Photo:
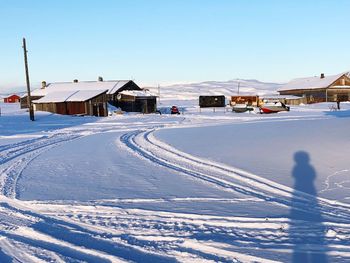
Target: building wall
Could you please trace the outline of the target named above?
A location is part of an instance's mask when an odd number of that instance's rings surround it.
[[[107,94],[102,94],[86,102],[85,103],[85,109],[88,115],[95,116],[108,116],[108,112],[107,101],[108,97]]]
[[[79,115],[104,116],[108,116],[107,101],[106,103],[107,98],[107,94],[103,94],[84,102],[69,102],[47,103],[35,103],[35,110],[40,111],[45,111],[65,115]]]
[[[282,95],[290,95],[301,96],[305,98],[306,99],[306,103],[310,104],[313,103],[326,102],[326,101],[330,102],[334,102],[338,100],[343,101],[349,101],[350,97],[350,88],[343,88],[341,89],[337,88],[331,88],[325,89],[303,90],[298,90],[280,91],[281,96]]]
[[[350,80],[347,76],[343,76],[337,80],[334,84],[332,84],[330,88],[334,86],[350,86]]]
[[[299,98],[301,99],[285,99],[284,102],[285,104],[290,105],[299,105],[303,103],[304,104],[308,103],[307,102],[307,99],[304,97]]]
[[[155,96],[139,97],[132,96],[126,95],[122,95],[120,99],[118,100],[117,101],[116,106],[121,108],[123,111],[130,112],[153,113],[156,112],[157,108],[157,103],[156,98]]]
[[[225,96],[221,95],[217,96],[199,96],[199,106],[202,107],[225,107]]]
[[[349,101],[350,97],[350,88],[348,89],[341,89],[331,88],[327,90],[327,101],[333,101],[333,102],[338,100],[343,101]]]
[[[125,90],[142,90],[135,82],[131,81],[130,81],[121,88],[114,93],[112,94],[108,94],[108,102],[112,105],[117,106],[118,100],[117,96],[118,96],[119,93]]]
[[[38,111],[45,111],[53,113],[57,113],[56,106],[56,104],[54,103],[37,103],[33,104],[35,105],[35,110]]]
[[[25,96],[21,98],[20,101],[20,105],[21,109],[28,108],[27,100],[27,96]],[[31,96],[32,101],[37,100],[43,97],[44,96]]]
[[[231,96],[231,98],[230,105],[233,106],[237,104],[246,104],[250,106],[250,105],[255,106],[259,106],[259,96],[242,96],[236,95],[238,96]]]
[[[290,95],[303,97],[306,102],[306,103],[310,104],[312,103],[325,102],[326,100],[326,89],[301,89],[299,90],[293,90],[279,91],[280,95]]]
[[[16,103],[20,102],[20,97],[16,95],[11,95],[13,96],[10,96],[6,98],[4,98],[4,103]]]

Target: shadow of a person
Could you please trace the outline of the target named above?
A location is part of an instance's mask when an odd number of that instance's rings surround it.
[[[329,261],[326,254],[327,248],[325,244],[325,228],[323,224],[323,220],[317,198],[317,192],[314,185],[314,181],[317,175],[315,170],[310,163],[309,153],[303,151],[297,151],[294,155],[295,166],[293,168],[292,175],[295,181],[292,199],[292,205],[290,215],[290,220],[289,238],[293,247],[292,263],[324,263]]]

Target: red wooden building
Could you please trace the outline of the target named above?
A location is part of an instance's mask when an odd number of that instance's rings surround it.
[[[20,97],[18,95],[14,94],[12,95],[11,95],[7,97],[4,98],[4,103],[16,103],[20,102]]]

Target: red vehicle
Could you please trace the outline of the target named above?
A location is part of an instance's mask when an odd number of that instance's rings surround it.
[[[172,106],[171,109],[171,114],[180,114],[179,110],[176,106]]]
[[[263,113],[276,113],[282,111],[289,111],[290,109],[290,107],[285,105],[284,103],[277,101],[275,102],[268,102],[264,104],[260,107],[260,112]]]

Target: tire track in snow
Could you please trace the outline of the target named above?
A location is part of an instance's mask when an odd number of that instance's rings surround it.
[[[0,225],[0,235],[14,242],[20,243],[27,248],[37,248],[52,252],[61,256],[89,262],[117,262],[121,261],[150,262],[173,262],[177,261],[173,257],[158,253],[154,251],[148,251],[141,247],[137,247],[129,245],[122,240],[116,239],[109,229],[99,230],[91,224],[91,228],[84,227],[83,225],[65,218],[63,219],[51,214],[45,216],[45,213],[36,211],[35,206],[28,205],[23,202],[11,201],[2,198],[2,202],[0,202],[0,210],[4,213],[12,214],[11,218],[2,218]],[[10,227],[3,227],[8,224]]]
[[[326,199],[318,198],[321,207],[315,208],[313,202],[309,202],[308,194],[300,192],[296,193],[293,189],[232,167],[195,157],[175,149],[170,146],[156,140],[152,135],[155,130],[137,131],[124,134],[120,138],[121,143],[133,152],[146,159],[158,165],[165,167],[225,189],[237,192],[262,199],[266,201],[271,202],[290,207],[298,208],[299,210],[308,212],[312,211],[319,212],[320,208],[323,215],[328,216],[327,219],[332,221],[336,219],[345,222],[349,222],[350,214],[349,210],[350,206],[346,204],[336,203]],[[293,193],[293,203],[292,205],[291,197]]]
[[[299,203],[303,204],[307,204],[309,201],[309,194],[302,192],[298,192],[291,188],[275,182],[253,174],[224,164],[214,162],[209,160],[205,160],[180,151],[161,141],[155,138],[154,134],[155,129],[144,134],[143,138],[159,150],[169,152],[180,158],[184,161],[189,160],[191,164],[195,163],[204,167],[206,171],[208,166],[214,169],[215,171],[220,172],[228,173],[229,176],[233,174],[241,177],[243,181],[249,180],[253,184],[257,183],[260,189],[265,189],[271,192],[272,197],[274,193],[286,197],[290,197],[293,195],[294,203],[297,199]],[[318,203],[327,207],[332,211],[338,215],[340,211],[344,212],[344,219],[349,213],[350,205],[345,203],[336,202],[336,206],[333,201],[323,198],[318,198]],[[311,202],[311,208],[314,204],[314,202]],[[293,204],[293,208],[297,205]],[[310,211],[309,207],[306,211]],[[334,208],[337,211],[333,211]]]
[[[230,224],[223,222],[214,222],[214,219],[203,217],[203,222],[199,224],[193,223],[190,215],[186,220],[185,216],[177,216],[173,213],[156,220],[151,220],[144,210],[139,215],[133,210],[125,211],[129,219],[120,215],[114,218],[117,222],[113,225],[113,218],[91,217],[91,208],[88,208],[86,218],[79,212],[73,223],[68,216],[63,216],[57,212],[50,214],[44,211],[36,212],[35,206],[28,206],[29,211],[11,206],[0,206],[6,214],[10,211],[17,213],[19,218],[27,216],[32,220],[17,222],[7,228],[1,230],[1,235],[25,246],[36,247],[79,260],[100,260],[107,254],[113,254],[125,259],[136,261],[140,258],[124,254],[129,254],[144,248],[164,254],[174,255],[173,253],[182,251],[197,256],[197,260],[206,259],[217,260],[226,258],[212,256],[192,246],[187,247],[182,245],[184,240],[200,240],[204,242],[213,239],[222,244],[231,244],[240,247],[248,246],[255,250],[260,247],[272,249],[283,249],[292,245],[283,241],[289,235],[278,227],[289,223],[281,220],[271,227],[268,222],[264,223],[257,219],[253,218],[250,226],[237,222]],[[278,187],[268,186],[261,182],[256,187],[257,181],[249,183],[245,182],[244,175],[239,175],[242,179],[233,181],[227,174],[231,174],[221,166],[216,167],[211,163],[195,159],[173,149],[165,147],[151,137],[154,130],[146,132],[132,132],[122,136],[125,140],[123,143],[133,151],[153,162],[208,182],[226,190],[239,191],[248,195],[252,194],[266,201],[288,204],[288,191],[275,197],[277,190],[284,192]],[[22,170],[16,168],[16,164],[25,166],[44,151],[63,142],[74,138],[72,131],[65,140],[54,142],[48,138],[43,140],[51,141],[51,143],[36,149],[34,144],[31,151],[26,152],[18,144],[16,152],[11,152],[11,147],[1,149],[8,158],[4,163],[0,164],[0,169],[5,168],[6,173],[13,171],[13,178],[18,178]],[[39,235],[45,235],[51,240],[47,243],[47,238],[21,237],[21,232],[16,233],[15,228],[23,225],[27,226]],[[176,238],[176,242],[168,242],[153,240],[147,240],[149,230],[157,237],[169,236]],[[151,253],[139,253],[140,257],[146,256],[150,263],[170,258],[156,256]],[[313,233],[311,228],[306,226],[300,230],[300,238],[305,237],[305,233]],[[349,233],[349,226],[333,226],[339,232]],[[111,233],[111,228],[119,226],[123,234],[118,235]],[[96,129],[84,129],[85,132],[95,133],[109,131]],[[333,245],[350,243],[344,239],[333,241]],[[70,216],[76,214],[76,206],[71,210],[67,210]],[[0,226],[5,226],[4,220],[10,222],[11,218],[2,218]],[[109,249],[115,245],[114,249],[123,248],[119,250],[111,250],[100,247],[107,244]],[[15,186],[17,182],[9,180],[4,184]],[[96,230],[99,224],[105,228],[101,232]],[[98,257],[89,257],[93,251],[97,252]],[[170,161],[162,157],[162,153],[171,157]],[[128,243],[127,247],[123,242],[115,241],[116,237]],[[160,215],[160,211],[150,211],[151,214]],[[80,254],[78,247],[86,249],[84,253]],[[259,231],[257,224],[261,225],[263,232]],[[301,196],[301,204],[307,196]],[[266,187],[271,188],[272,192],[266,191]],[[63,247],[61,241],[66,242]],[[174,217],[173,222],[168,222]],[[328,240],[332,243],[332,237]],[[344,251],[350,251],[347,247]],[[301,226],[305,223],[300,221]],[[35,144],[35,139],[31,141]],[[228,262],[233,261],[228,258]]]
[[[15,198],[16,194],[17,182],[22,172],[28,164],[43,152],[60,144],[80,137],[83,135],[77,134],[61,133],[57,133],[50,136],[46,136],[36,139],[34,139],[19,143],[15,144],[12,149],[9,145],[5,150],[1,151],[0,168],[0,193],[8,197]]]
[[[91,206],[92,204],[76,206],[56,205],[51,208],[48,204],[38,203],[40,213],[46,213],[66,221],[75,222],[87,228],[98,229],[109,231],[114,238],[119,238],[134,247],[147,248],[152,251],[157,251],[162,254],[171,255],[180,251],[207,259],[215,260],[215,257],[209,257],[201,252],[202,246],[196,247],[184,246],[185,243],[200,242],[204,244],[208,242],[215,242],[222,248],[231,247],[232,251],[238,251],[242,248],[255,252],[258,248],[283,254],[283,251],[293,250],[294,244],[289,238],[290,234],[288,228],[291,220],[284,218],[273,218],[268,220],[263,218],[237,217],[227,216],[213,216],[172,212],[157,211],[138,209],[128,209],[106,206]],[[344,258],[350,258],[350,244],[348,235],[343,233],[349,233],[350,224],[326,223],[326,227],[329,231],[325,238],[330,250],[340,254]],[[315,251],[320,250],[325,247],[317,243],[320,235],[324,234],[322,230],[312,222],[301,222],[292,222],[299,225],[294,233],[294,237],[302,241],[306,236],[312,244]],[[224,254],[222,250],[218,255],[217,261]],[[258,262],[265,262],[262,257]],[[333,232],[339,233],[335,238]],[[232,257],[227,260],[232,263]]]

